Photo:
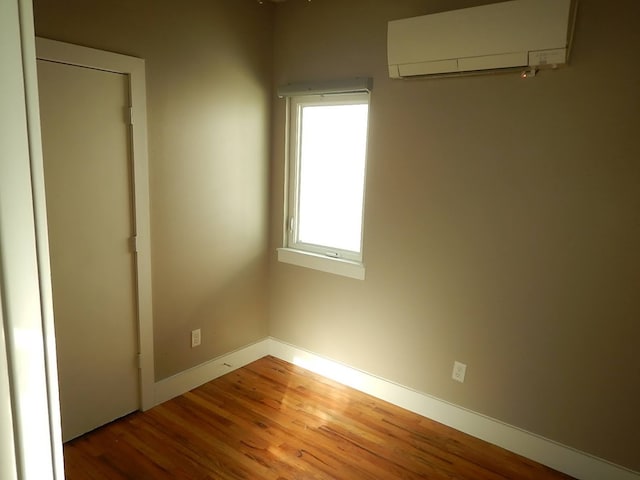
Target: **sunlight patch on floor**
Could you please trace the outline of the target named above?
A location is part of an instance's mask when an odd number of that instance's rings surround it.
[[[362,378],[357,371],[335,362],[321,358],[309,356],[302,356],[296,355],[293,360],[294,364],[300,367],[326,377],[353,388],[360,389],[364,386]]]

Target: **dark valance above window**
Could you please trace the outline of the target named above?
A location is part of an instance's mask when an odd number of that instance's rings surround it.
[[[320,95],[371,92],[373,85],[373,79],[370,77],[356,77],[349,79],[338,80],[319,82],[302,82],[289,84],[279,87],[277,91],[278,97],[282,98],[306,95]]]

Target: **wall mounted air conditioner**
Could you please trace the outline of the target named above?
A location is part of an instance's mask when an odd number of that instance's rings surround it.
[[[504,2],[393,21],[388,23],[388,61],[390,78],[399,78],[417,76],[470,73],[496,69],[556,66],[567,62],[578,0],[546,0],[515,0]]]

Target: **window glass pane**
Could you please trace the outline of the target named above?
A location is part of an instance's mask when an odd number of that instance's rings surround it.
[[[351,105],[307,106],[302,108],[300,151],[298,240],[302,242],[356,252],[360,252],[362,221],[368,104]]]

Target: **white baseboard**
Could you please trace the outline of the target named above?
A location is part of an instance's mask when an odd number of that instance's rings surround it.
[[[260,341],[219,357],[155,383],[155,404],[157,405],[187,392],[201,385],[232,371],[242,367],[269,354],[270,339],[264,339]]]
[[[156,383],[155,397],[158,404],[186,392],[200,385],[267,355],[271,355],[332,379],[343,384],[496,445],[581,480],[640,480],[640,474],[575,449],[423,393],[356,369],[286,343],[274,338],[268,338]]]

